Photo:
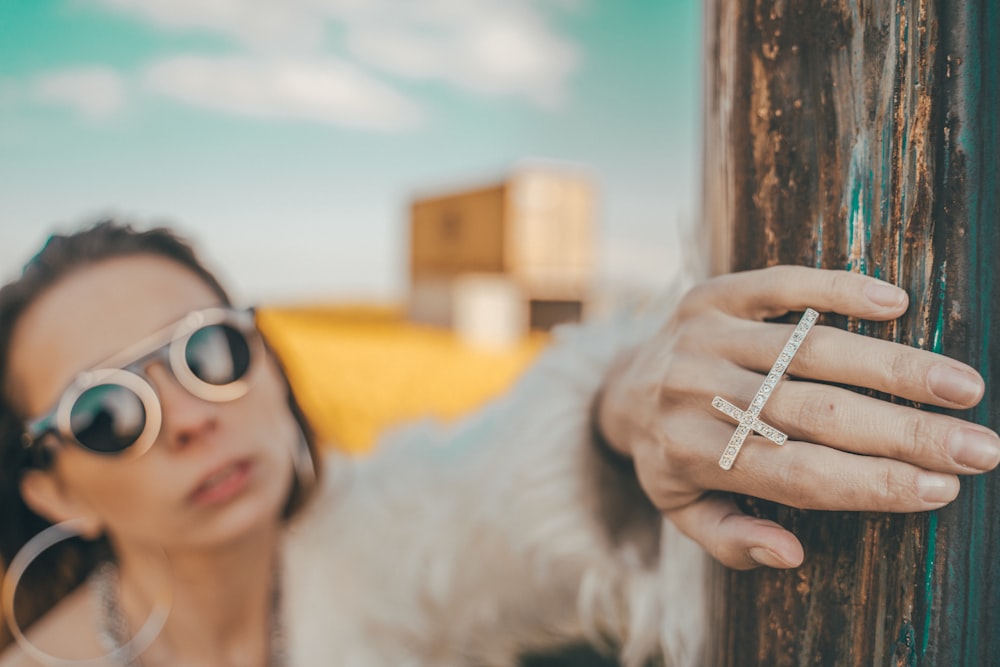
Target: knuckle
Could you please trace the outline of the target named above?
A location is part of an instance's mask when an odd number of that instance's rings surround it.
[[[716,523],[705,537],[705,545],[706,549],[715,559],[724,564],[730,563],[729,556],[730,556],[727,543],[720,534],[720,523]]]
[[[699,328],[691,319],[687,319],[676,326],[673,333],[675,349],[684,351],[698,346]]]
[[[804,340],[793,358],[789,370],[799,375],[808,375],[819,369],[823,361],[819,353],[820,348],[829,348],[829,333],[824,326],[816,326]]]
[[[678,438],[666,435],[661,442],[660,449],[660,456],[662,463],[670,472],[671,476],[683,479],[689,479],[703,469],[705,463],[704,459],[705,455],[697,448],[687,446]]]
[[[729,567],[746,568],[748,564],[744,546],[736,534],[738,530],[738,516],[732,513],[715,511],[714,507],[710,512],[707,507],[704,513],[705,525],[704,535],[707,549],[718,560]]]
[[[803,481],[810,478],[810,470],[807,462],[800,457],[791,457],[778,471],[780,484],[784,495],[784,503],[800,509],[809,509],[813,504],[809,485]]]
[[[827,432],[830,426],[837,423],[839,410],[835,402],[823,393],[818,392],[805,395],[799,399],[794,408],[794,423],[795,428],[802,431],[808,436],[814,439],[819,435]]]
[[[824,272],[825,280],[824,288],[831,299],[835,301],[840,301],[846,295],[856,290],[855,274],[845,271],[831,271],[829,272]]]
[[[705,308],[706,304],[712,304],[716,299],[718,293],[725,292],[725,286],[728,276],[721,276],[694,286],[687,291],[678,304],[677,311],[677,317],[682,319],[687,318]]]
[[[872,474],[871,492],[872,508],[879,508],[890,509],[897,508],[915,498],[915,481],[909,478],[905,479],[893,466],[884,463]]]
[[[729,539],[720,536],[715,539],[714,550],[713,554],[717,560],[724,565],[731,568],[741,570],[749,569],[748,558],[745,548]]]
[[[636,475],[640,485],[650,500],[658,509],[663,510],[668,507],[664,497],[669,491],[662,468],[662,460],[657,451],[649,448],[640,448],[633,451],[633,459],[635,463]]]
[[[718,348],[726,325],[717,309],[701,310],[697,313],[690,313],[684,317],[674,319],[665,330],[660,338],[666,348],[670,350],[675,356],[683,356],[688,353]]]
[[[721,276],[698,284],[692,287],[688,292],[684,300],[696,302],[707,299],[712,296],[717,292],[720,285],[726,282],[726,276]]]
[[[697,464],[691,450],[678,440],[668,436],[662,436],[654,448],[645,448],[636,453],[636,472],[642,487],[655,506],[662,511],[673,509],[688,502],[697,485],[692,475],[704,466]]]
[[[905,351],[895,351],[887,355],[879,355],[886,359],[884,363],[884,373],[888,381],[894,386],[905,384],[907,385],[912,384],[917,371],[917,365],[913,355],[909,354]]]
[[[662,404],[668,405],[672,404],[681,396],[690,390],[691,382],[691,364],[685,355],[674,355],[663,367],[659,380],[658,393]]]
[[[712,396],[717,388],[706,379],[710,377],[714,361],[703,355],[689,350],[686,354],[674,354],[657,379],[658,385],[657,391],[661,409],[672,413],[693,399],[701,403]]]
[[[943,442],[943,438],[934,437],[937,431],[933,426],[929,417],[925,413],[916,412],[916,414],[908,415],[905,419],[902,427],[903,439],[902,448],[897,454],[899,459],[921,457],[929,453],[929,450],[937,449],[938,458],[946,458],[943,447],[932,447],[931,443]]]
[[[677,449],[674,455],[677,472],[682,478],[694,483],[701,485],[705,471],[712,470],[717,456],[708,454],[700,448],[682,446]]]

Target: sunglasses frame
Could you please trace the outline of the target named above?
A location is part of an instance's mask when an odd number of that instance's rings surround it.
[[[91,368],[78,374],[60,396],[54,408],[27,423],[23,437],[26,450],[34,447],[47,434],[56,433],[61,440],[71,442],[88,452],[104,456],[136,458],[150,449],[158,436],[163,418],[161,402],[145,370],[152,362],[163,361],[180,385],[192,395],[203,400],[219,403],[229,402],[245,395],[250,389],[249,377],[264,348],[262,339],[256,327],[253,310],[218,306],[193,311],[180,320],[154,332]],[[77,401],[86,391],[103,384],[116,384],[136,393],[145,411],[145,423],[141,433],[131,445],[116,451],[102,451],[93,449],[79,441],[72,431],[71,416]],[[208,326],[227,325],[243,334],[248,346],[249,361],[246,371],[234,381],[223,385],[214,385],[198,378],[188,365],[186,357],[187,345],[194,334]]]

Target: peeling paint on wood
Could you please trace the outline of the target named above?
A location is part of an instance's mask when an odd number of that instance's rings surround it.
[[[949,354],[978,367],[987,381],[987,394],[979,408],[961,416],[1000,428],[1000,337],[991,336],[994,312],[1000,312],[995,258],[1000,246],[1000,3],[993,0],[706,0],[705,218],[712,230],[713,267],[717,271],[748,269],[778,263],[795,263],[864,272],[904,286],[912,297],[909,312],[897,323],[877,324],[827,316],[825,323]],[[805,566],[793,571],[715,572],[716,627],[706,665],[718,666],[905,665],[995,665],[1000,645],[1000,501],[1000,475],[965,480],[959,501],[939,512],[912,516],[803,512],[746,499],[748,510],[776,519],[800,536],[808,554]]]

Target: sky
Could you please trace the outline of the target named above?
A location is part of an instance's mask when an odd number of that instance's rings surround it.
[[[667,283],[677,261],[677,244],[696,219],[700,195],[701,21],[699,0],[0,0],[0,280],[10,280],[50,234],[110,216],[145,224],[170,224],[189,236],[241,300],[259,302],[313,301],[318,299],[395,300],[405,297],[407,211],[413,196],[496,182],[525,160],[583,165],[594,174],[598,188],[598,281],[651,288]]]

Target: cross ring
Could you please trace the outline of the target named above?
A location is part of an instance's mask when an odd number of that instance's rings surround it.
[[[736,420],[739,425],[730,440],[719,461],[719,466],[726,470],[731,469],[747,437],[752,433],[757,433],[778,445],[786,444],[787,435],[760,420],[759,415],[777,383],[782,377],[805,337],[818,319],[818,312],[812,309],[806,309],[803,315],[749,406],[746,410],[742,410],[719,396],[715,396],[712,403],[713,407]]]

